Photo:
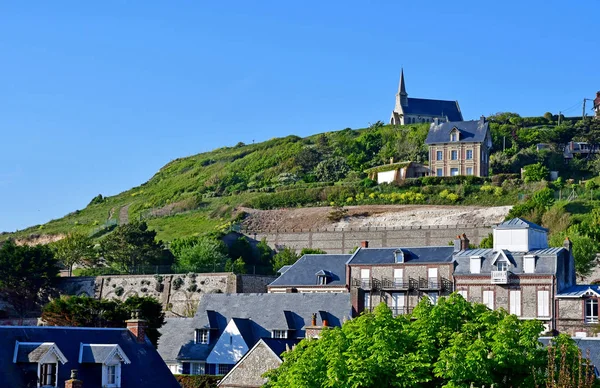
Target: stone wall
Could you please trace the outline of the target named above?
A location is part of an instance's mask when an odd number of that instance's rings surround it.
[[[236,275],[232,273],[205,273],[199,274],[192,273],[188,274],[138,275],[122,275],[91,277],[82,277],[62,278],[58,287],[61,294],[68,295],[85,295],[97,298],[126,300],[130,296],[134,295],[143,296],[151,296],[160,301],[169,316],[192,316],[195,312],[202,294],[211,293],[259,293],[268,291],[266,285],[274,280],[276,276],[250,275]]]
[[[350,228],[346,229],[332,228],[321,230],[313,230],[305,229],[278,231],[253,231],[247,230],[242,232],[253,240],[260,240],[265,237],[270,246],[276,249],[284,247],[289,247],[299,250],[303,248],[317,248],[322,249],[329,253],[347,253],[360,245],[361,241],[369,241],[369,247],[388,247],[447,246],[449,242],[454,240],[457,235],[465,233],[472,244],[478,244],[493,231],[490,225],[439,225],[431,226],[392,228],[371,227],[363,228]]]

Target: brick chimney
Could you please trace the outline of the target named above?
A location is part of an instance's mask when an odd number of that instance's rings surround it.
[[[83,383],[82,381],[77,379],[77,371],[78,370],[75,369],[71,370],[71,376],[69,380],[65,381],[65,388],[81,388],[83,387]]]
[[[461,251],[462,243],[461,237],[459,234],[453,241],[454,248],[454,252],[457,252]]]
[[[483,115],[481,116],[480,117],[480,122],[485,123],[486,121],[486,119],[484,115]]]
[[[365,240],[366,241],[362,241],[361,243],[361,247],[364,248],[368,248],[369,246],[369,242]]]
[[[316,326],[317,324],[317,314],[315,313],[312,314],[311,326]]]
[[[133,310],[131,319],[125,321],[127,325],[127,329],[136,337],[138,343],[145,343],[146,339],[145,331],[146,327],[146,321],[139,318],[139,310]]]
[[[469,248],[469,242],[470,242],[466,235],[464,233],[460,236],[461,250],[468,250]]]

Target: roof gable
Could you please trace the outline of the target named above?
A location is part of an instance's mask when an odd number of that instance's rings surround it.
[[[429,131],[426,140],[426,144],[450,143],[450,135],[453,130],[458,130],[460,134],[459,138],[456,142],[482,143],[486,142],[489,130],[489,123],[482,120],[473,120],[471,121],[452,121],[441,123],[431,123]]]
[[[55,343],[51,342],[40,343],[24,342],[19,342],[18,339],[15,343],[13,363],[43,363],[49,356],[53,356],[62,364],[68,363],[67,359]]]
[[[126,364],[131,364],[130,360],[122,349],[118,344],[87,344],[81,343],[80,346],[79,359],[79,363],[94,363],[107,364],[116,357]]]
[[[548,232],[548,229],[534,223],[521,218],[515,218],[505,221],[498,225],[493,228],[497,229],[533,229]]]
[[[254,343],[248,331],[246,325],[248,320],[233,318],[229,323],[206,359],[206,363],[217,364],[228,364],[232,365],[238,362]]]

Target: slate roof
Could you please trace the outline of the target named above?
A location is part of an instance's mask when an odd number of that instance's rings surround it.
[[[321,311],[327,311],[329,326],[341,326],[344,317],[350,318],[352,306],[349,293],[263,293],[259,294],[208,294],[202,295],[195,318],[167,318],[166,323],[160,330],[161,336],[158,346],[158,352],[165,361],[172,362],[179,360],[205,360],[230,320],[236,318],[246,318],[254,340],[245,340],[250,348],[261,338],[271,338],[271,330],[290,328],[292,336],[302,338],[305,334],[304,327],[311,324],[312,314]],[[210,344],[194,344],[195,329],[210,328]],[[214,311],[215,322],[210,323],[208,311]]]
[[[417,264],[424,263],[449,263],[453,260],[452,255],[454,251],[454,247],[450,246],[445,246],[441,247],[423,247],[401,248],[359,248],[346,263],[350,265],[359,264],[390,264],[396,262],[394,251],[401,250],[404,254],[404,263],[413,263]]]
[[[588,293],[595,293],[600,296],[600,286],[596,285],[575,285],[564,290],[559,293],[557,293],[556,297],[561,298],[578,298],[582,297]]]
[[[541,226],[527,220],[519,218],[515,218],[505,221],[498,225],[493,228],[498,229],[519,229],[528,228],[548,232],[549,230]]]
[[[596,337],[571,337],[579,348],[582,354],[582,358],[589,358],[591,363],[594,365],[596,377],[600,377],[599,369],[600,365],[600,338]],[[540,337],[539,340],[544,346],[548,346],[553,337]]]
[[[45,356],[52,346],[52,343],[19,343],[17,351],[17,362],[39,362],[42,357]]]
[[[511,263],[510,272],[517,274],[523,273],[523,257],[526,255],[533,255],[538,257],[535,264],[535,274],[555,274],[557,270],[557,262],[558,258],[568,254],[567,249],[561,248],[549,248],[534,250],[527,252],[513,252],[506,250],[503,251]],[[471,249],[457,252],[454,254],[455,264],[454,275],[470,274],[470,256],[476,256],[482,257],[481,270],[481,275],[487,275],[496,270],[492,262],[498,252],[491,249]]]
[[[277,279],[268,285],[269,287],[278,286],[282,287],[295,286],[317,286],[317,273],[324,271],[328,272],[330,276],[327,283],[328,286],[345,286],[345,267],[346,261],[353,255],[347,254],[309,254],[303,256]]]
[[[82,344],[81,349],[81,363],[103,363],[113,351],[118,346],[114,344]]]
[[[282,339],[266,338],[262,338],[262,340],[277,356],[281,356],[281,354],[287,350],[287,347],[291,348],[301,341],[298,339]]]
[[[449,121],[461,121],[463,118],[457,101],[440,100],[416,98],[412,98],[408,97],[408,106],[402,106],[403,113],[406,115],[415,115],[438,116],[447,116]]]
[[[68,327],[38,327],[34,326],[26,327],[14,326],[10,327],[0,327],[0,373],[2,386],[11,387],[27,387],[31,377],[36,378],[37,370],[37,364],[29,362],[25,359],[19,358],[21,362],[13,363],[14,352],[16,342],[43,343],[52,341],[68,361],[64,364],[58,364],[58,386],[64,386],[64,382],[69,379],[71,369],[78,369],[79,377],[84,382],[84,386],[97,387],[101,386],[101,365],[79,365],[80,343],[113,344],[118,344],[130,360],[131,364],[122,363],[121,372],[121,381],[123,387],[180,387],[177,382],[150,342],[139,344],[131,332],[125,328],[90,328]]]
[[[467,142],[472,143],[482,143],[484,142],[489,129],[489,123],[481,120],[465,121],[456,121],[450,120],[449,122],[437,123],[439,124],[431,123],[429,131],[426,140],[426,144],[450,143],[450,132],[456,127],[460,133],[458,143],[463,143]]]
[[[233,323],[234,322],[246,344],[250,347],[255,343],[252,326],[252,322],[248,319],[236,318],[232,318]]]

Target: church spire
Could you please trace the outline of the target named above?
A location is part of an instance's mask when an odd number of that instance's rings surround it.
[[[403,67],[401,70],[401,75],[398,90],[398,95],[400,98],[400,102],[401,106],[407,106],[408,104],[408,95],[406,91],[404,78]]]

